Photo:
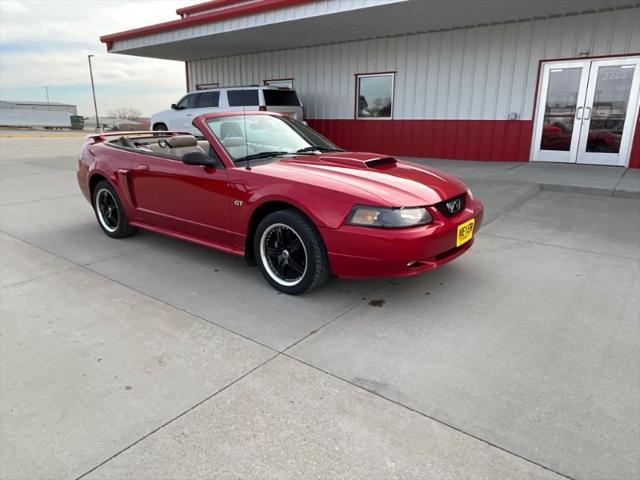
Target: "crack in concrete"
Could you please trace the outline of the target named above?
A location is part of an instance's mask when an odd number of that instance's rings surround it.
[[[526,457],[499,445],[477,436],[460,428],[434,417],[393,399],[385,396],[378,392],[353,382],[323,369],[291,355],[284,353],[282,355],[323,373],[331,377],[346,383],[410,411],[450,429],[474,439],[480,442],[504,452],[543,469],[568,480],[578,480],[573,477],[569,476]]]
[[[63,199],[81,196],[81,194],[70,194],[72,195],[67,195],[48,198],[44,199],[32,200],[27,200],[19,202],[6,203],[0,204],[0,207],[9,207],[22,205],[26,204],[37,203],[46,201],[50,201]]]
[[[628,256],[610,253],[600,252],[581,248],[571,247],[548,243],[537,240],[525,240],[491,233],[481,232],[478,235],[491,237],[515,241],[519,246],[530,245],[534,244],[549,247],[584,253],[628,260],[636,261],[640,261],[640,259]],[[509,246],[494,249],[480,250],[478,251],[499,251],[509,249]]]
[[[357,301],[319,327],[315,329],[280,351],[275,349],[260,342],[184,309],[155,297],[91,269],[88,266],[112,259],[105,259],[84,265],[64,257],[3,230],[4,233],[33,247],[39,249],[56,257],[69,262],[80,268],[134,291],[141,295],[152,299],[164,305],[182,312],[202,321],[268,349],[275,354],[237,378],[204,398],[190,407],[118,451],[76,478],[80,480],[149,437],[221,393],[282,355],[341,381],[392,403],[446,427],[520,459],[569,480],[576,480],[569,476],[544,465],[445,422],[370,389],[324,370],[291,355],[287,351],[324,329],[357,308],[361,303]],[[541,192],[537,191],[534,195],[515,201],[510,209],[502,209],[497,216],[485,224],[485,226],[512,210],[522,205]],[[391,287],[390,283],[374,290],[367,296],[369,297]],[[137,253],[128,252],[111,257],[116,258]],[[71,268],[64,271],[54,273],[46,276],[52,276],[68,272]],[[29,279],[25,283],[37,279]]]
[[[80,480],[107,463],[144,440],[167,426],[200,406],[209,400],[221,393],[270,362],[281,355],[279,352],[243,374],[231,382],[222,387],[174,417],[144,435],[98,464],[76,478],[75,480]]]

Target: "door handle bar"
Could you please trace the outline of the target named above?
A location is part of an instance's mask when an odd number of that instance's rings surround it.
[[[585,111],[589,110],[588,111],[588,117],[584,117],[583,115],[583,120],[590,120],[591,116],[591,111],[592,111],[591,107],[585,107]]]
[[[138,171],[148,171],[149,169],[150,168],[146,165],[139,165],[137,168]]]
[[[584,110],[584,107],[581,106],[576,109],[576,119],[581,120],[582,120],[581,112]]]

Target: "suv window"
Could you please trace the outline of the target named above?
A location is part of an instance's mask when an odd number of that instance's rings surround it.
[[[255,106],[259,105],[258,96],[258,90],[228,90],[227,94],[229,106]]]
[[[219,100],[220,92],[216,91],[217,92],[204,92],[199,94],[194,108],[200,108],[219,107]]]
[[[300,106],[300,102],[295,91],[289,90],[274,90],[264,89],[263,93],[265,101],[265,105],[270,106]]]
[[[177,104],[178,108],[183,109],[190,108],[194,108],[195,98],[197,94],[190,94],[188,95],[187,95]]]

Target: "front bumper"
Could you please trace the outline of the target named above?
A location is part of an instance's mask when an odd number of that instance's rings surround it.
[[[415,275],[440,266],[460,256],[470,248],[474,241],[473,239],[456,248],[457,226],[471,219],[475,219],[474,238],[480,228],[483,217],[483,205],[477,200],[470,200],[463,211],[450,218],[446,218],[434,209],[430,209],[434,220],[432,224],[408,229],[383,229],[344,225],[337,229],[320,228],[326,246],[333,274],[341,278],[402,277]]]

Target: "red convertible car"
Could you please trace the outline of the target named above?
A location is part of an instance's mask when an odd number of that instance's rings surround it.
[[[179,132],[140,132],[99,134],[88,137],[80,156],[77,175],[80,188],[93,207],[100,227],[111,238],[127,237],[140,228],[169,235],[245,257],[250,264],[257,264],[269,284],[285,293],[296,294],[318,287],[332,275],[345,278],[415,275],[448,262],[468,250],[482,221],[483,207],[463,182],[440,172],[383,155],[343,151],[309,127],[283,115],[268,112],[203,114],[192,121],[202,134],[202,139]]]

